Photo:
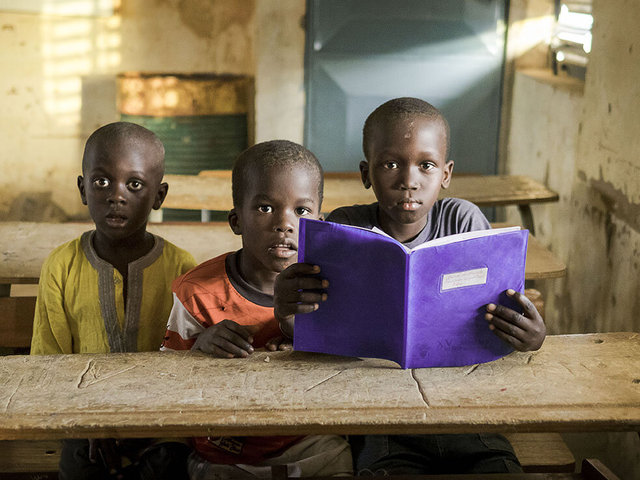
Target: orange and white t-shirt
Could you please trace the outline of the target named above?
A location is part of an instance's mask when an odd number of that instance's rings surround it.
[[[172,285],[174,301],[161,351],[190,350],[197,336],[207,328],[226,319],[231,320],[241,325],[258,327],[253,334],[253,348],[262,348],[269,339],[282,335],[273,311],[273,297],[253,289],[240,277],[236,264],[238,252],[224,254],[201,264],[176,279]],[[205,459],[212,463],[223,464],[257,464],[266,459],[280,454],[304,437],[296,436],[254,437],[218,437],[211,436],[193,438],[194,449]]]

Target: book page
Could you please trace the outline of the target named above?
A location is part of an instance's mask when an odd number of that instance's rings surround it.
[[[327,298],[315,312],[296,315],[294,334],[294,348],[298,350],[356,356],[384,358],[401,363],[404,350],[406,273],[407,254],[400,243],[386,235],[381,235],[368,229],[312,220],[300,219],[299,260],[319,265],[321,269],[320,276],[328,280]]]
[[[524,278],[528,232],[518,227],[514,229],[495,229],[493,235],[484,234],[491,231],[470,232],[480,234],[474,238],[456,235],[458,241],[433,248],[417,249],[410,254],[406,362],[406,368],[441,366],[458,366],[494,360],[510,352],[512,348],[492,332],[484,318],[485,306],[489,303],[502,304],[518,310],[505,293],[509,287],[521,292],[524,286]]]
[[[514,231],[518,231],[522,229],[519,225],[512,227],[508,227],[493,229],[480,230],[465,232],[431,240],[413,248],[412,251],[430,247],[449,244],[476,238],[478,238],[510,232]]]

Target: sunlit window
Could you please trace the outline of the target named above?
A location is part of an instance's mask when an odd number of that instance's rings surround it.
[[[556,0],[557,20],[553,38],[551,44],[552,64],[556,74],[563,72],[575,77],[584,78],[591,49],[592,36],[591,32],[593,21],[591,0],[578,0],[568,1]]]

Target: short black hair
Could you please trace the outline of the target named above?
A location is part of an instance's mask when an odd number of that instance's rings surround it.
[[[144,143],[152,146],[157,149],[157,152],[161,160],[162,173],[164,173],[164,145],[154,132],[140,125],[131,122],[119,121],[102,126],[92,133],[86,142],[83,155],[82,164],[82,170],[84,175],[88,155],[94,148],[108,149],[116,143],[126,140],[134,143]]]
[[[301,145],[287,140],[272,140],[256,144],[243,151],[235,160],[232,172],[232,194],[234,207],[241,207],[243,201],[245,182],[251,169],[259,169],[263,172],[275,167],[282,169],[291,168],[295,166],[302,166],[318,176],[319,183],[318,192],[321,207],[323,196],[323,170],[317,158],[312,152]]]
[[[412,97],[400,97],[388,101],[380,105],[369,115],[365,122],[363,129],[363,151],[365,156],[368,160],[369,149],[374,133],[374,129],[389,122],[403,121],[417,117],[421,117],[440,122],[445,130],[446,140],[446,152],[445,159],[447,159],[450,146],[450,130],[448,122],[440,110],[424,100]]]

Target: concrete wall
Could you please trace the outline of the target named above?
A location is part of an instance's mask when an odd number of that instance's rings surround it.
[[[258,0],[256,7],[256,66],[255,70],[256,92],[256,142],[279,138],[303,143],[303,134],[305,98],[304,87],[304,56],[305,34],[304,29],[306,2],[299,0]]]
[[[99,126],[118,119],[115,76],[127,71],[194,73],[199,72],[244,74],[256,77],[255,117],[257,121],[255,139],[282,138],[302,142],[304,105],[303,74],[304,36],[303,21],[305,2],[292,0],[126,0],[115,15],[108,17],[66,17],[0,12],[0,118],[0,219],[62,219],[87,215],[75,188],[85,138]]]
[[[640,309],[640,174],[640,86],[634,81],[640,74],[640,32],[629,19],[640,12],[640,4],[633,2],[595,0],[593,49],[583,90],[578,82],[557,80],[538,72],[527,71],[516,73],[507,166],[509,172],[528,174],[546,183],[562,195],[559,203],[533,207],[539,237],[567,262],[568,274],[565,279],[541,285],[547,292],[550,329],[555,332],[570,332],[640,330],[640,317],[629,314]],[[514,210],[509,213],[510,221],[518,218]]]
[[[506,166],[508,172],[531,175],[560,193],[560,203],[533,207],[538,237],[566,262],[568,274],[564,279],[540,282],[536,286],[543,292],[546,302],[546,317],[549,333],[609,331],[640,331],[640,282],[640,134],[640,41],[640,32],[634,20],[640,17],[640,3],[622,0],[594,0],[593,46],[584,87],[577,82],[552,80],[545,72],[517,72],[513,93],[512,117]],[[636,432],[628,434],[566,435],[566,439],[578,455],[600,457],[622,478],[637,478],[640,467],[640,444]],[[508,221],[520,221],[516,209],[508,209]]]

